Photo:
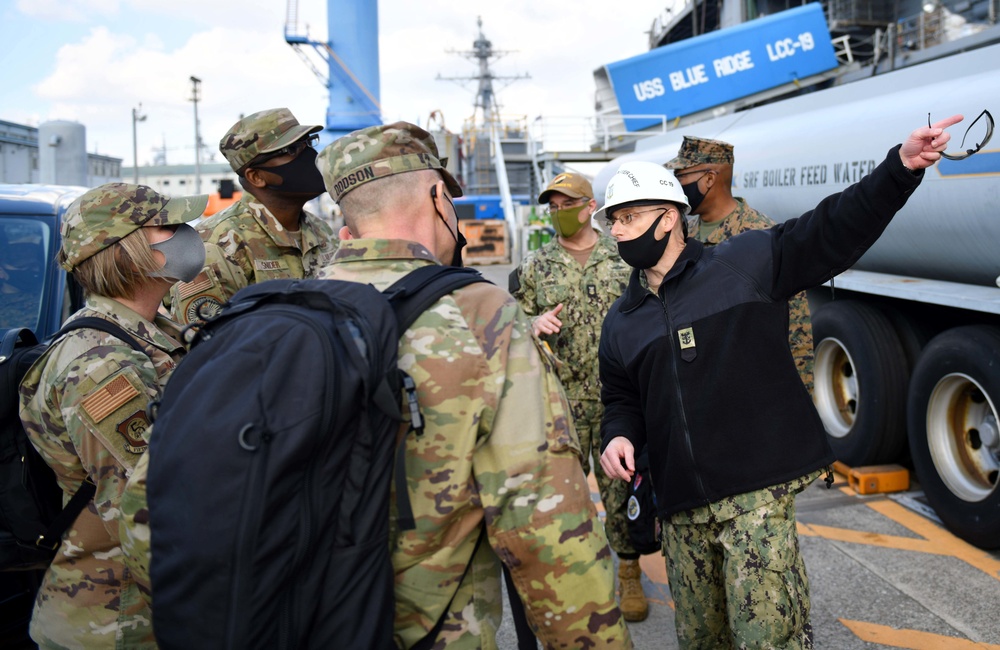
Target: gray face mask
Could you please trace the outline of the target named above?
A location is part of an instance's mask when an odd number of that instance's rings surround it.
[[[150,245],[151,249],[161,252],[164,256],[166,261],[163,267],[155,272],[149,274],[153,277],[161,277],[189,282],[195,279],[204,266],[206,257],[204,245],[201,237],[195,229],[185,224],[180,224],[170,238],[161,242]]]

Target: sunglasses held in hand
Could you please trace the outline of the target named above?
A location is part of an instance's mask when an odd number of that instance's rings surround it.
[[[955,161],[962,160],[980,151],[990,140],[993,133],[994,121],[988,110],[984,110],[969,126],[964,134],[960,147],[964,147],[964,143],[969,132],[978,121],[985,116],[987,120],[986,134],[982,142],[976,145],[974,149],[967,149],[965,153],[956,155],[952,155],[941,151],[941,156],[946,159]],[[928,127],[931,127],[930,113],[928,113]]]

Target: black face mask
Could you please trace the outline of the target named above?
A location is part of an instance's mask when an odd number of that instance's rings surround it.
[[[646,232],[632,240],[618,242],[618,248],[621,258],[631,267],[642,270],[651,268],[657,264],[662,256],[667,246],[670,236],[669,232],[660,240],[656,240],[655,231],[663,217],[662,213],[647,230]]]
[[[295,159],[282,165],[257,169],[273,173],[282,179],[282,185],[266,185],[268,189],[287,194],[295,194],[312,199],[326,191],[322,175],[314,164],[318,155],[315,149],[307,146]]]
[[[688,200],[691,214],[698,214],[697,208],[705,198],[706,194],[701,192],[698,186],[698,181],[696,181],[686,185],[682,185],[681,188]]]
[[[436,201],[432,201],[435,208],[435,211],[446,227],[448,231],[452,235],[456,242],[455,247],[450,265],[456,267],[463,267],[462,250],[466,245],[467,241],[464,235],[456,224],[456,232],[453,233],[447,221],[437,208]],[[436,186],[431,186],[431,193],[432,200],[437,198],[437,193]],[[447,196],[443,197],[452,205],[453,211],[457,214],[454,204]]]

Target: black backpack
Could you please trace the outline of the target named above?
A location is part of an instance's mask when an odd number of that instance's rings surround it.
[[[63,494],[52,471],[30,442],[19,418],[19,384],[31,366],[48,349],[48,343],[39,343],[30,329],[17,328],[3,331],[0,341],[0,571],[40,569],[49,565],[60,543],[62,535],[92,498],[96,488],[88,477],[64,509],[62,504]],[[97,329],[115,336],[140,352],[146,353],[136,340],[119,326],[105,319],[96,317],[82,317],[70,321],[49,340],[55,341],[67,332],[78,329]]]
[[[635,471],[628,489],[628,498],[626,508],[628,531],[634,550],[642,555],[661,552],[660,527],[657,518],[657,507],[655,494],[650,475],[649,450],[644,448],[642,452],[635,457]]]
[[[382,293],[368,284],[331,280],[271,280],[240,290],[217,315],[196,329],[191,350],[174,371],[155,412],[147,487],[152,550],[153,620],[157,641],[163,649],[330,648],[393,648],[393,574],[389,552],[389,497],[394,465],[402,467],[404,445],[396,446],[402,395],[406,394],[412,430],[423,433],[414,382],[397,368],[398,339],[418,315],[444,295],[466,284],[487,281],[475,270],[434,265],[416,269]],[[403,469],[396,473],[398,528],[413,528]]]

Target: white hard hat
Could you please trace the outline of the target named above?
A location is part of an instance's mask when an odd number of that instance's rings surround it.
[[[619,206],[635,202],[647,202],[658,201],[671,202],[682,206],[682,216],[686,216],[690,209],[687,198],[672,171],[652,162],[630,161],[621,165],[606,185],[604,205],[594,214],[597,219],[605,218],[608,211],[612,211]]]

